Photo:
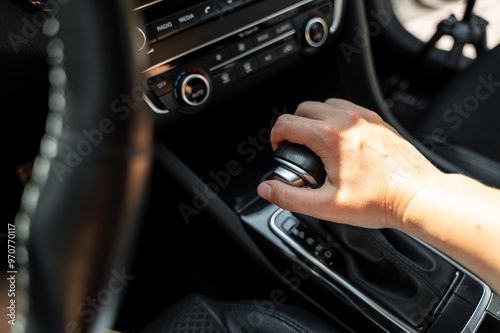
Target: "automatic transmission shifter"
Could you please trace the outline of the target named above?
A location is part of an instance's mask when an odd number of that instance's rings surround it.
[[[314,188],[320,186],[325,182],[326,176],[326,172],[323,164],[320,158],[311,150],[305,146],[285,141],[283,141],[275,152],[275,160],[278,166],[276,168],[274,172],[274,178],[290,185],[301,187],[306,186]]]
[[[369,229],[319,220],[305,215],[295,214],[294,217],[301,227],[292,227],[297,233],[302,232],[302,236],[295,237],[291,229],[285,230],[290,238],[313,256],[319,253],[315,242],[319,239],[325,240],[320,245],[325,249],[324,243],[335,248],[327,250],[329,257],[318,257],[335,276],[340,276],[384,308],[389,310],[414,328],[425,328],[433,320],[434,312],[447,293],[453,281],[457,279],[456,269],[444,260],[403,233],[390,229]],[[278,165],[274,172],[274,178],[294,186],[320,187],[326,180],[326,172],[321,159],[305,146],[283,141],[275,152],[275,159]],[[306,242],[300,243],[306,239],[313,239],[314,243]]]

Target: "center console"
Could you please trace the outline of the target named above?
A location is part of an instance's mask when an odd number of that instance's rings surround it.
[[[189,189],[196,189],[192,211],[198,212],[210,204],[208,199],[224,201],[270,258],[280,257],[272,263],[293,263],[308,273],[325,302],[315,301],[319,307],[337,317],[345,309],[328,307],[336,300],[373,325],[375,332],[481,332],[481,323],[494,327],[500,308],[500,303],[487,285],[452,260],[422,242],[394,231],[367,232],[348,228],[333,228],[324,222],[284,211],[258,198],[255,192],[255,184],[272,174],[272,159],[265,160],[264,167],[255,168],[258,153],[264,150],[264,134],[269,131],[260,130],[258,136],[241,135],[242,141],[237,145],[238,156],[233,160],[235,147],[225,148],[210,142],[200,143],[193,139],[193,151],[198,144],[199,161],[191,157],[196,153],[179,151],[159,158],[172,163],[175,159],[180,180]],[[238,98],[245,89],[265,84],[278,70],[293,71],[300,58],[313,60],[325,49],[340,42],[340,33],[347,4],[342,0],[222,0],[204,1],[194,0],[172,1],[138,1],[135,11],[146,17],[146,23],[135,30],[142,41],[139,52],[147,54],[148,64],[143,68],[145,99],[157,118],[166,119],[183,116],[185,129],[176,129],[199,135],[198,141],[213,140],[218,131],[201,123],[211,117],[199,118],[198,114],[211,114],[220,105]],[[216,159],[206,149],[217,149],[232,164],[230,169],[218,169],[206,162]],[[237,162],[244,158],[255,165],[251,168],[244,168]],[[294,85],[293,75],[287,75],[287,85]],[[204,183],[202,188],[190,182]],[[258,94],[251,98],[259,100]],[[220,141],[226,143],[224,136]]]

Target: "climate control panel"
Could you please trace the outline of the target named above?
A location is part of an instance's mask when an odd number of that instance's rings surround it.
[[[198,25],[194,28],[173,36],[172,45],[185,42],[185,49],[179,49],[179,55],[168,48],[169,37],[162,37],[161,42],[149,43],[142,51],[154,55],[149,67],[144,71],[146,93],[146,99],[153,110],[158,113],[180,112],[186,114],[194,114],[208,107],[216,97],[220,99],[230,95],[228,88],[235,86],[258,73],[268,73],[272,75],[273,68],[284,60],[313,56],[335,37],[331,27],[335,26],[335,0],[304,0],[286,7],[279,11],[252,21],[218,37],[212,38],[213,32],[208,29],[210,25]],[[225,15],[226,24],[236,24],[238,10]],[[195,38],[200,37],[200,44],[192,44],[191,38]],[[221,25],[218,21],[211,21],[212,26]],[[258,1],[254,6],[265,5],[265,2]],[[158,56],[163,50],[166,60]],[[201,39],[203,33],[210,37]],[[251,10],[251,6],[243,9]]]

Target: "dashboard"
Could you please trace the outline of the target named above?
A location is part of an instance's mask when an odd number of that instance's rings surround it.
[[[343,0],[293,0],[277,1],[241,0],[218,0],[214,1],[187,1],[175,5],[170,2],[158,1],[140,4],[134,11],[143,14],[146,19],[146,24],[136,29],[142,41],[140,52],[147,53],[148,63],[143,72],[145,79],[144,84],[147,92],[145,98],[152,110],[158,114],[166,114],[170,112],[180,112],[186,114],[195,114],[205,109],[214,102],[219,102],[229,98],[233,95],[228,88],[236,86],[257,73],[272,73],[275,66],[280,62],[293,55],[312,56],[333,40],[341,19]],[[163,17],[157,13],[174,13]]]

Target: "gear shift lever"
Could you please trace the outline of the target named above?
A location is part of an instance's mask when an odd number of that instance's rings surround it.
[[[290,185],[299,187],[306,186],[314,188],[315,187],[320,187],[324,182],[326,178],[326,172],[323,164],[320,158],[311,150],[305,146],[285,141],[283,141],[275,152],[275,159],[277,166],[274,172],[274,178]]]

